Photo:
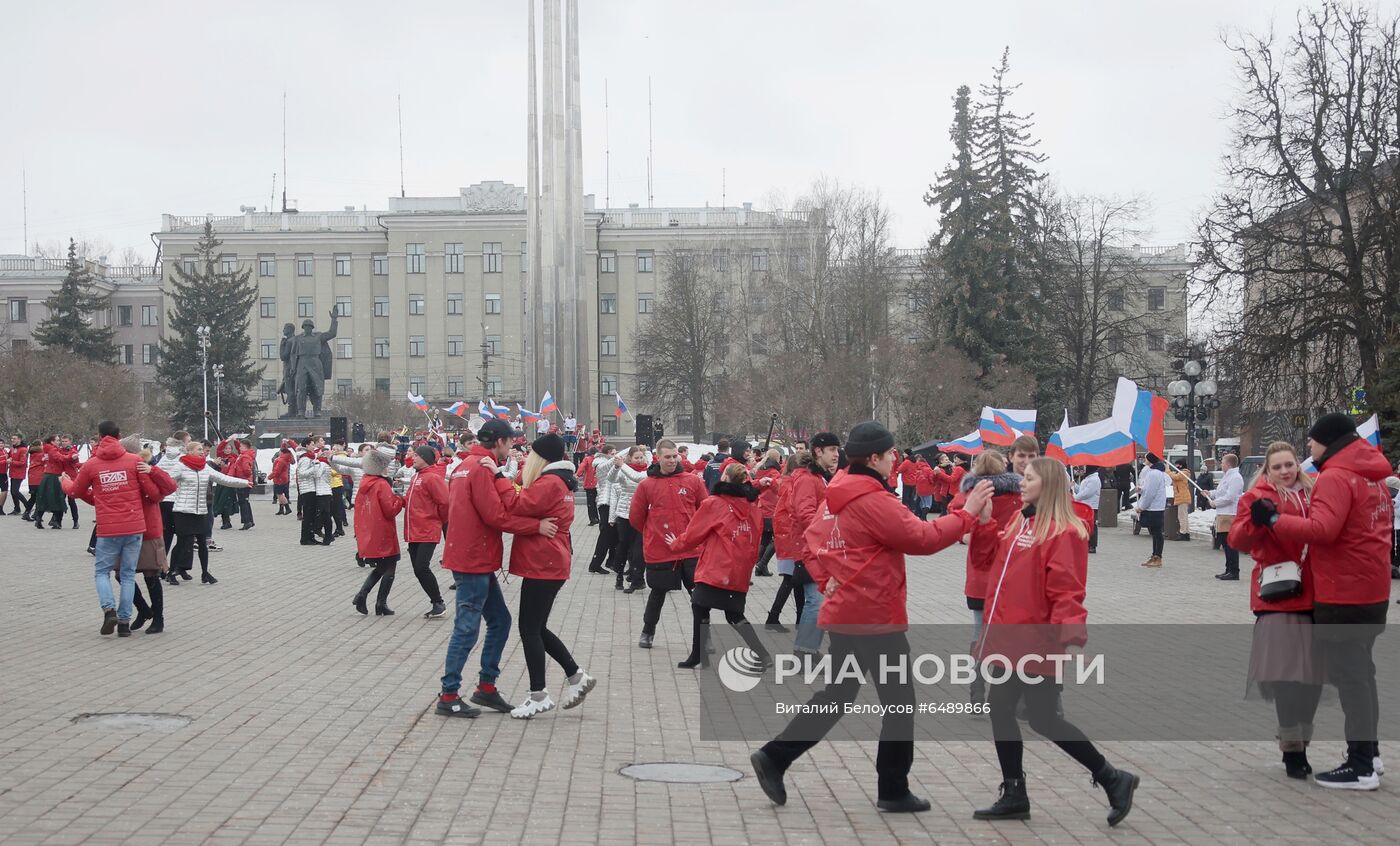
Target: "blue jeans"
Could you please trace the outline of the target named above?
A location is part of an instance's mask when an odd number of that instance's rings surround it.
[[[493,684],[500,674],[499,664],[510,629],[512,618],[494,573],[480,574],[455,573],[456,583],[456,609],[453,630],[449,641],[442,687],[443,693],[457,693],[461,687],[463,670],[470,653],[477,641],[482,620],[486,622],[486,634],[481,656],[480,683]]]
[[[95,584],[101,607],[105,610],[116,608],[118,620],[129,621],[132,616],[136,569],[142,544],[143,535],[138,533],[129,535],[97,538],[95,550]],[[109,574],[113,569],[117,570],[121,591],[119,607],[113,595]]]
[[[818,585],[812,581],[803,586],[804,596],[804,603],[796,634],[795,649],[799,651],[818,652],[821,646],[824,632],[817,626],[817,619],[824,597]]]

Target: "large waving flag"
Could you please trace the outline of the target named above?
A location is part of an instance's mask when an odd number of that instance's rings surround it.
[[[490,406],[484,398],[478,403],[478,413],[484,419],[493,417],[494,414]]]
[[[1046,455],[1071,466],[1111,467],[1121,464],[1131,464],[1135,458],[1137,445],[1132,435],[1113,417],[1079,426],[1070,426],[1067,411],[1061,427],[1051,435],[1046,447]]]
[[[1165,449],[1164,417],[1170,406],[1168,400],[1140,387],[1131,380],[1119,376],[1116,388],[1111,419],[1130,435],[1136,444],[1149,452],[1161,457]]]
[[[615,417],[621,418],[624,414],[628,413],[628,408],[618,392],[614,392],[616,402]]]
[[[546,391],[540,403],[539,415],[547,415],[553,413],[557,413],[559,409],[557,403],[552,396],[552,392]]]
[[[430,407],[424,397],[408,392],[407,395],[407,399],[421,411],[427,413]]]
[[[459,417],[465,417],[471,408],[464,402],[458,401],[447,407],[441,409]]]
[[[1033,434],[1035,430],[1037,413],[1035,409],[1002,409],[983,406],[979,422],[979,434],[983,444],[997,446],[1010,446],[1021,434]]]
[[[973,455],[980,453],[984,448],[982,438],[979,431],[975,431],[953,441],[937,443],[937,447],[940,452]]]
[[[505,420],[509,420],[510,415],[508,406],[498,404],[492,399],[488,398],[491,410],[495,417]]]
[[[522,423],[535,423],[541,419],[541,415],[537,412],[531,411],[517,404],[517,410]]]

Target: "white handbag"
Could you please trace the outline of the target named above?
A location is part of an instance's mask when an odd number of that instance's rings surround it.
[[[1302,592],[1302,571],[1299,562],[1288,561],[1262,567],[1259,576],[1259,598],[1265,601],[1279,601],[1297,596]]]

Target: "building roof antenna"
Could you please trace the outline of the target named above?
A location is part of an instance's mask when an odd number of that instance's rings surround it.
[[[288,212],[287,198],[286,194],[287,178],[287,156],[286,149],[287,127],[287,98],[285,88],[283,94],[282,159],[283,191],[282,192],[282,213]]]
[[[611,208],[610,195],[610,144],[609,123],[608,84],[605,78],[605,201],[604,208]]]
[[[652,90],[651,79],[649,75],[648,80],[648,145],[647,170],[648,208],[652,208],[654,203],[653,186],[653,154],[652,131]]]
[[[404,160],[402,124],[402,101],[401,92],[397,94],[398,114],[399,155],[400,163],[400,194],[401,198],[405,198],[404,177]]]

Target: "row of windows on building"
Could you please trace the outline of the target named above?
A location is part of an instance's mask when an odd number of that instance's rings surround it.
[[[503,242],[483,242],[480,256],[482,273],[503,273]],[[404,267],[407,274],[423,274],[427,272],[426,244],[408,242],[405,246]],[[463,243],[444,243],[443,262],[444,272],[450,274],[465,273],[466,256]],[[315,255],[307,253],[294,254],[293,260],[296,277],[310,277],[315,275]],[[265,278],[277,277],[278,256],[272,254],[259,254],[257,258],[258,276]],[[353,256],[348,253],[335,253],[332,258],[334,276],[347,277],[352,276]],[[726,250],[715,250],[710,253],[710,265],[715,270],[728,273],[732,266],[733,254]],[[655,250],[636,250],[636,272],[653,273],[655,265]],[[750,271],[766,273],[769,269],[769,250],[752,250],[749,255]],[[600,273],[616,273],[618,254],[613,250],[601,250],[598,255],[598,269]],[[373,276],[388,276],[390,256],[386,253],[372,253],[371,270]],[[237,254],[221,254],[219,258],[220,273],[231,274],[240,268]],[[808,258],[805,253],[792,253],[793,266],[800,271],[807,270]],[[182,267],[189,275],[196,272],[197,262],[194,256],[186,255],[181,258]],[[521,272],[525,272],[526,242],[520,242]],[[689,251],[679,250],[678,255],[689,255]]]
[[[118,305],[108,313],[107,319],[111,325],[122,327],[132,327],[136,306],[130,305]],[[29,319],[28,298],[22,297],[10,297],[8,301],[9,321],[13,323],[27,323]],[[160,308],[155,305],[140,305],[140,326],[160,326]]]
[[[410,335],[408,343],[408,355],[413,358],[426,357],[428,353],[428,345],[424,335]],[[259,343],[260,357],[265,360],[279,359],[280,340],[261,339]],[[460,357],[466,354],[465,338],[461,335],[448,335],[447,340],[447,356]],[[616,335],[603,335],[600,340],[600,356],[618,356],[618,341]],[[499,356],[502,351],[502,335],[486,335],[482,351],[489,356]],[[373,341],[373,358],[386,359],[390,357],[390,338],[377,336]],[[335,356],[340,359],[353,359],[353,339],[337,338]]]
[[[160,349],[159,344],[146,343],[141,345],[141,365],[155,366],[159,361]],[[123,365],[135,365],[135,345],[126,344],[118,346],[116,363]]]
[[[446,301],[446,315],[462,315],[465,311],[465,295],[461,293],[448,293]],[[315,298],[310,296],[297,297],[297,318],[314,318],[316,313]],[[485,294],[483,304],[483,314],[498,315],[502,313],[502,294]],[[390,296],[377,294],[373,299],[372,313],[374,317],[390,317]],[[259,305],[259,317],[264,318],[277,318],[277,297],[261,297]],[[423,294],[408,294],[408,314],[415,315],[426,315],[426,300]],[[603,314],[617,314],[617,294],[605,293],[599,295],[599,311]],[[353,317],[353,301],[351,296],[335,296],[335,307],[339,317]],[[637,296],[637,312],[641,314],[652,314],[656,308],[654,294],[646,293]],[[156,325],[146,323],[146,309],[156,307],[143,305],[143,325]]]

